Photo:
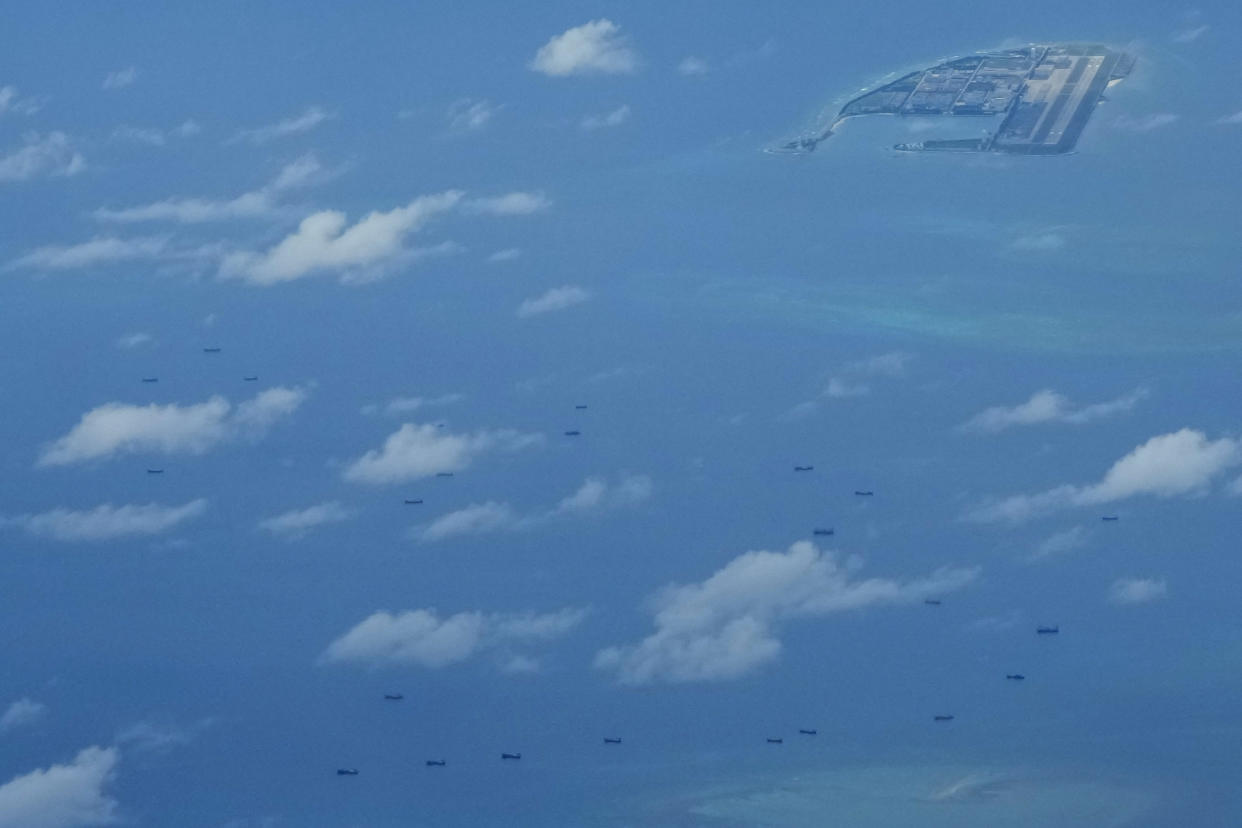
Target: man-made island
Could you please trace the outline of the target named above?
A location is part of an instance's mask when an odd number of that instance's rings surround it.
[[[1127,76],[1135,64],[1132,56],[1095,44],[1036,44],[1021,48],[959,57],[924,70],[916,71],[861,95],[845,104],[829,127],[776,148],[780,152],[810,152],[847,118],[876,114],[1002,117],[998,129],[984,137],[896,144],[896,149],[906,151],[996,152],[1037,155],[1071,152],[1107,87]]]

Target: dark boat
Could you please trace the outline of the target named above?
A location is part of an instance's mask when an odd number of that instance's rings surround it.
[[[619,737],[604,737],[603,740],[604,744],[621,744],[623,740]]]
[[[575,409],[578,410],[584,410],[588,408],[588,406],[584,404],[577,404],[579,405],[575,405]]]
[[[222,352],[220,347],[204,347],[203,352],[209,354],[218,353]]]
[[[405,699],[404,698],[403,694],[385,694],[383,698],[386,700],[396,701]]]
[[[426,760],[426,766],[431,767],[442,767],[446,766],[446,760]]]
[[[811,465],[802,466],[795,465],[792,469],[796,472],[804,472],[811,471],[815,468]]]
[[[423,503],[423,499],[405,499],[403,504],[410,505],[419,505]]]
[[[501,753],[501,760],[521,760],[521,753]]]
[[[766,741],[771,744],[783,744],[783,738],[778,737],[776,738],[768,737]]]
[[[252,375],[248,376],[243,376],[243,381],[248,382],[253,382],[258,381],[259,377],[256,375]]]
[[[834,529],[828,528],[829,529],[818,528],[813,530],[813,535],[818,536],[834,536]]]
[[[1059,634],[1059,626],[1041,626],[1036,628],[1036,633],[1040,635]]]
[[[568,430],[564,432],[564,436],[580,436],[581,432],[577,430]]]
[[[1022,674],[1006,674],[1005,679],[1010,680],[1021,681],[1025,679],[1025,676]]]
[[[451,477],[455,476],[453,472],[437,472],[435,476],[443,478]]]
[[[939,606],[943,603],[938,599],[925,599],[924,604],[931,606]]]
[[[801,729],[797,732],[804,735],[817,735],[817,729]]]
[[[873,496],[874,492],[870,490],[855,490],[854,492],[855,496],[861,496],[868,497]]]
[[[1119,516],[1113,515],[1106,516],[1102,516],[1101,520],[1107,522],[1115,522],[1119,520]]]
[[[342,776],[348,776],[359,775],[359,771],[356,769],[337,769],[337,775]]]
[[[954,715],[935,715],[933,718],[934,721],[939,722],[946,722],[954,720]]]
[[[143,377],[140,382],[147,383],[156,383],[159,381],[157,377]]]
[[[155,469],[157,468],[147,468],[146,471],[147,474],[163,474],[165,470],[161,468]]]

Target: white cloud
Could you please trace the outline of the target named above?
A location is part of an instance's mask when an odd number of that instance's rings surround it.
[[[503,108],[485,100],[476,100],[468,98],[463,98],[451,103],[446,116],[450,129],[456,132],[471,132],[481,130]]]
[[[853,374],[867,376],[881,376],[895,378],[904,376],[910,362],[914,359],[914,355],[906,352],[894,351],[859,360],[847,365],[845,371]]]
[[[833,377],[829,381],[823,393],[824,397],[839,399],[864,396],[870,393],[869,387],[863,384],[852,384],[848,381]]]
[[[194,742],[200,732],[211,726],[214,720],[204,719],[188,727],[167,721],[140,721],[119,731],[116,736],[115,742],[127,750],[142,753],[164,753],[174,748],[183,747]]]
[[[636,644],[609,648],[599,651],[594,662],[599,669],[614,672],[623,684],[642,685],[658,681],[681,682],[735,679],[778,657],[782,646],[778,636],[781,625],[791,620],[865,608],[878,605],[915,603],[965,586],[977,577],[978,569],[943,568],[926,577],[904,583],[884,578],[856,579],[857,561],[840,562],[834,554],[805,541],[793,544],[786,552],[756,551],[741,554],[701,583],[668,586],[653,599],[655,632]]]
[[[97,220],[121,223],[130,223],[152,221],[169,221],[187,224],[257,218],[269,218],[282,212],[278,202],[281,195],[290,190],[308,185],[323,177],[323,170],[317,158],[309,153],[283,167],[275,178],[268,185],[227,200],[219,200],[196,198],[171,198],[139,206],[119,209],[99,208],[92,214]]]
[[[114,129],[112,135],[113,139],[152,146],[163,146],[167,143],[167,139],[163,131],[155,128],[136,127],[127,125],[123,125]]]
[[[606,19],[599,19],[570,29],[552,38],[538,50],[528,68],[549,76],[566,76],[580,74],[625,74],[635,72],[639,66],[639,57],[631,48],[617,25]]]
[[[0,733],[17,728],[33,725],[43,719],[48,711],[46,705],[27,698],[21,698],[11,703],[0,718]]]
[[[494,451],[516,451],[539,444],[543,438],[538,434],[525,434],[510,430],[484,430],[469,434],[452,434],[431,424],[407,423],[387,437],[382,449],[369,451],[348,465],[344,472],[344,478],[349,481],[371,484],[393,484],[429,477],[442,472],[462,471],[484,454]]]
[[[87,412],[71,430],[44,450],[38,462],[39,466],[56,466],[108,458],[118,454],[144,452],[167,454],[201,454],[229,439],[261,436],[265,430],[297,409],[308,394],[304,389],[276,387],[262,392],[234,409],[224,397],[214,396],[202,403],[183,406],[174,403],[166,405],[149,404],[144,406],[119,403],[106,403]]]
[[[582,303],[590,299],[591,294],[583,288],[573,285],[566,285],[549,290],[540,296],[525,300],[517,307],[516,315],[522,318],[526,318],[551,312],[563,310]]]
[[[1144,115],[1136,116],[1123,115],[1114,120],[1113,127],[1129,131],[1144,133],[1171,125],[1180,119],[1179,115],[1172,113],[1152,113]]]
[[[133,349],[153,342],[153,337],[149,334],[142,332],[136,332],[121,336],[117,339],[116,344],[118,348],[127,349]]]
[[[1167,586],[1164,580],[1133,578],[1120,578],[1112,584],[1109,590],[1108,599],[1111,603],[1122,605],[1129,605],[1145,603],[1164,598],[1167,593]]]
[[[6,269],[29,268],[52,270],[69,270],[128,261],[156,259],[164,255],[168,248],[167,239],[156,237],[125,239],[113,237],[98,237],[89,241],[69,246],[51,245],[40,247],[6,265]]]
[[[707,74],[710,68],[706,60],[692,56],[688,56],[678,64],[677,71],[684,76],[699,76]]]
[[[1082,527],[1072,527],[1069,529],[1054,533],[1039,544],[1032,555],[1032,560],[1039,560],[1067,553],[1085,547],[1090,533]]]
[[[197,499],[180,506],[164,506],[154,503],[117,506],[104,504],[89,510],[77,511],[60,508],[38,514],[3,519],[2,523],[8,523],[22,527],[30,534],[65,542],[88,541],[106,541],[124,537],[149,536],[167,531],[188,520],[201,516],[207,510],[207,500]]]
[[[1147,390],[1141,388],[1110,401],[1075,408],[1068,398],[1051,389],[1044,389],[1036,392],[1025,402],[1014,407],[996,406],[990,407],[976,415],[961,426],[961,430],[995,433],[1011,427],[1056,422],[1074,424],[1083,424],[1132,410],[1136,404],[1148,395]]]
[[[327,210],[314,213],[302,220],[296,231],[265,252],[238,252],[227,257],[221,267],[221,276],[240,278],[257,285],[270,285],[293,280],[324,271],[338,272],[374,268],[390,264],[411,253],[405,246],[406,237],[420,229],[434,217],[455,207],[464,195],[459,191],[447,191],[440,194],[418,197],[405,206],[385,212],[372,212],[350,226],[343,212]]]
[[[580,124],[581,128],[587,131],[618,126],[628,121],[631,115],[631,110],[629,106],[624,104],[604,114],[588,116],[583,119]]]
[[[521,257],[522,251],[518,248],[505,248],[494,252],[487,257],[488,263],[496,263],[512,261]]]
[[[79,752],[72,762],[35,770],[12,779],[0,787],[0,828],[72,828],[118,823],[118,804],[105,790],[114,779],[116,766],[121,755],[113,748],[90,747]]]
[[[1010,243],[1010,248],[1017,251],[1030,252],[1049,252],[1059,250],[1065,247],[1067,240],[1063,233],[1052,231],[1043,231],[1018,236]]]
[[[1194,42],[1210,30],[1210,25],[1203,24],[1176,32],[1172,39],[1176,43],[1184,44]]]
[[[1230,115],[1224,116],[1217,121],[1217,123],[1222,124],[1233,125],[1242,124],[1242,111],[1239,111]]]
[[[136,67],[131,66],[126,68],[108,73],[102,84],[102,88],[106,90],[114,90],[124,88],[130,86],[137,80],[139,73]]]
[[[580,516],[634,506],[648,499],[652,491],[652,483],[649,477],[642,475],[623,475],[614,485],[599,477],[590,477],[573,493],[563,499],[554,507],[546,511],[521,517],[510,504],[493,501],[476,504],[445,514],[414,533],[421,542],[433,542],[460,535],[531,529],[561,518]]]
[[[0,118],[10,112],[21,115],[29,115],[37,112],[41,104],[37,99],[20,97],[17,88],[11,85],[0,87]]]
[[[463,204],[463,211],[467,213],[502,216],[527,215],[547,209],[552,203],[543,193],[516,191],[499,196],[470,199]]]
[[[429,398],[419,396],[409,397],[396,397],[383,406],[383,413],[390,416],[397,416],[411,413],[427,407],[435,407],[453,404],[465,399],[462,394],[454,393],[449,393]],[[364,414],[372,414],[381,410],[379,406],[374,404],[370,404],[362,408]]]
[[[1212,442],[1202,432],[1190,429],[1154,436],[1114,463],[1099,482],[1088,486],[1062,485],[1038,494],[1015,496],[979,507],[967,515],[968,519],[983,522],[1020,522],[1058,509],[1108,503],[1140,495],[1167,497],[1201,494],[1217,476],[1242,462],[1242,442],[1225,436]]]
[[[441,618],[435,609],[419,609],[396,614],[386,611],[376,612],[331,643],[320,658],[320,663],[358,663],[370,666],[409,665],[434,669],[465,661],[478,654],[514,646],[528,646],[562,637],[581,623],[587,613],[583,609],[567,608],[546,614],[525,613],[519,614],[464,612]]]
[[[23,138],[23,146],[6,155],[0,156],[0,182],[23,181],[44,175],[69,177],[86,170],[86,159],[74,149],[69,139],[64,133],[56,131],[43,136],[36,133],[28,133]]]
[[[518,522],[518,516],[508,504],[491,501],[480,504],[473,504],[439,517],[420,531],[417,536],[426,543],[466,534],[479,534],[497,531],[503,528],[511,527]]]
[[[228,143],[247,141],[257,145],[279,138],[308,131],[334,116],[332,113],[318,106],[310,106],[300,115],[282,120],[273,124],[239,131]]]
[[[292,510],[259,522],[259,528],[272,534],[288,539],[300,538],[314,529],[326,524],[346,521],[352,518],[355,513],[335,500],[315,505],[299,510]]]

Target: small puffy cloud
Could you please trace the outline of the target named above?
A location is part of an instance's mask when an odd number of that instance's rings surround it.
[[[1218,124],[1233,125],[1242,124],[1242,111],[1239,111],[1230,115],[1224,116],[1217,121]]]
[[[284,166],[269,184],[256,190],[244,193],[232,199],[220,200],[196,198],[171,198],[139,206],[117,209],[101,208],[94,211],[93,217],[101,222],[130,223],[154,221],[168,221],[187,224],[271,217],[280,214],[279,197],[287,191],[308,185],[324,176],[323,168],[314,154],[309,153]]]
[[[777,658],[781,652],[780,626],[792,620],[885,605],[914,603],[964,587],[978,576],[978,568],[943,568],[926,577],[905,582],[881,578],[857,578],[857,561],[840,561],[835,554],[804,541],[793,544],[786,552],[756,551],[741,554],[701,583],[668,586],[653,599],[655,631],[639,643],[602,649],[595,658],[595,667],[615,674],[622,684],[643,685],[658,682],[718,681],[738,678]]]
[[[1210,26],[1206,24],[1196,25],[1177,32],[1172,38],[1175,43],[1184,44],[1191,43],[1196,41],[1210,30]]]
[[[282,120],[273,124],[239,131],[228,143],[246,141],[258,145],[280,138],[309,131],[334,115],[320,106],[310,106],[300,115]]]
[[[635,506],[649,498],[653,489],[651,479],[644,475],[623,475],[614,485],[599,477],[590,477],[574,492],[547,511],[520,516],[510,504],[492,501],[476,504],[445,514],[414,533],[421,542],[434,542],[456,536],[531,529],[562,518],[581,516]]]
[[[518,517],[509,504],[489,501],[481,504],[473,504],[439,517],[420,531],[418,537],[425,542],[432,542],[460,535],[488,533],[511,527],[518,522]]]
[[[476,100],[468,98],[462,98],[452,103],[449,108],[446,117],[450,129],[455,132],[472,132],[480,130],[488,124],[491,120],[502,108],[486,100]]]
[[[149,536],[166,532],[184,522],[201,516],[207,510],[207,501],[200,498],[179,506],[164,506],[156,503],[116,506],[104,504],[89,510],[77,511],[61,508],[38,514],[17,516],[0,520],[0,526],[5,523],[21,527],[30,534],[65,542],[84,542],[105,541],[126,537]]]
[[[168,142],[164,132],[160,129],[122,125],[113,130],[112,136],[114,140],[153,146],[163,146]]]
[[[1220,474],[1242,462],[1242,441],[1226,437],[1210,441],[1203,432],[1190,429],[1154,436],[1114,463],[1098,483],[1086,486],[1062,485],[1038,494],[1015,496],[981,506],[968,514],[966,518],[979,522],[1019,522],[1060,509],[1108,503],[1140,495],[1167,497],[1201,494]]]
[[[22,698],[11,703],[0,717],[0,733],[18,728],[33,725],[46,717],[47,709],[46,705],[27,698]]]
[[[1111,585],[1108,594],[1108,599],[1110,603],[1121,605],[1130,605],[1146,603],[1164,598],[1167,593],[1167,585],[1163,579],[1125,578],[1120,578]]]
[[[1076,408],[1068,398],[1050,389],[1036,391],[1026,402],[1012,407],[996,406],[988,408],[973,417],[961,426],[961,430],[994,433],[1013,427],[1033,425],[1054,422],[1074,424],[1083,424],[1130,411],[1149,394],[1146,390],[1141,388],[1113,400]]]
[[[382,407],[372,404],[363,407],[363,413],[372,414],[382,410],[384,414],[391,416],[402,416],[427,407],[435,407],[453,404],[459,402],[464,399],[463,395],[456,393],[450,393],[430,398],[418,396],[410,397],[397,397],[391,400]]]
[[[1064,554],[1084,547],[1087,543],[1089,535],[1088,531],[1082,527],[1073,527],[1069,529],[1054,533],[1039,544],[1031,556],[1032,560],[1040,560]]]
[[[133,349],[153,343],[153,337],[149,334],[142,332],[135,332],[119,337],[116,341],[116,347],[128,350]]]
[[[881,376],[895,378],[904,376],[910,362],[914,359],[914,355],[907,352],[894,351],[859,360],[847,365],[845,371],[851,374],[865,376]]]
[[[167,454],[201,454],[227,440],[250,436],[257,437],[272,425],[295,411],[306,398],[307,392],[300,388],[277,387],[264,391],[234,408],[224,397],[215,396],[202,403],[183,406],[176,404],[143,406],[120,403],[107,403],[85,413],[72,429],[45,449],[38,462],[39,466],[57,466],[109,458],[116,455],[140,452]]]
[[[265,519],[258,524],[260,529],[282,538],[289,539],[300,538],[316,528],[328,524],[346,521],[352,518],[355,513],[335,500],[315,505],[299,510],[292,510],[270,518]]]
[[[173,749],[191,744],[201,732],[212,725],[213,719],[203,719],[190,726],[183,726],[170,721],[159,721],[143,720],[120,730],[115,737],[116,744],[130,751],[142,753],[165,753]]]
[[[461,191],[447,191],[443,193],[416,198],[407,205],[384,212],[372,212],[350,226],[344,213],[332,210],[317,211],[302,220],[296,231],[268,250],[261,252],[236,252],[226,257],[221,267],[220,276],[228,278],[239,278],[256,285],[271,285],[294,280],[320,272],[344,272],[374,268],[392,263],[411,253],[405,246],[406,237],[419,230],[434,217],[454,208],[463,197]]]
[[[462,204],[463,211],[467,213],[502,216],[527,215],[547,209],[551,204],[551,200],[541,193],[516,191],[499,196],[470,199]]]
[[[0,87],[0,118],[9,113],[24,115],[29,115],[37,112],[40,107],[40,102],[32,98],[25,98],[20,96],[16,87],[9,85]]]
[[[513,261],[521,257],[522,251],[518,248],[505,248],[494,252],[487,257],[488,263],[497,263]]]
[[[126,68],[108,73],[105,78],[102,84],[102,88],[106,90],[115,90],[124,88],[130,86],[137,80],[139,73],[136,67],[132,66]]]
[[[616,24],[606,19],[598,19],[570,29],[552,38],[538,50],[528,68],[549,76],[559,77],[583,74],[626,74],[636,72],[640,63],[637,53],[632,49]]]
[[[707,74],[710,68],[706,60],[692,56],[688,56],[681,61],[678,65],[677,70],[682,76],[699,76]]]
[[[1026,252],[1048,252],[1060,250],[1066,246],[1067,240],[1064,234],[1054,231],[1044,231],[1019,235],[1010,244],[1011,250]]]
[[[823,391],[823,396],[835,399],[841,399],[868,395],[870,391],[869,386],[849,382],[840,378],[832,377]]]
[[[50,245],[37,248],[7,265],[6,269],[28,268],[47,270],[70,270],[129,261],[150,260],[162,257],[168,249],[167,239],[156,237],[124,239],[113,237],[99,237],[89,241],[69,246]]]
[[[348,465],[343,474],[347,481],[379,485],[401,483],[428,477],[443,472],[463,471],[482,455],[495,451],[518,451],[541,443],[543,438],[538,434],[526,434],[507,429],[478,431],[472,434],[453,434],[430,424],[407,423],[386,438],[383,448],[369,451]]]
[[[1147,115],[1134,116],[1124,115],[1120,116],[1113,121],[1113,127],[1127,131],[1142,133],[1148,132],[1168,126],[1178,121],[1180,116],[1173,113],[1152,113]]]
[[[875,377],[898,378],[904,376],[908,364],[914,357],[909,353],[897,351],[878,355],[849,363],[842,367],[836,376],[831,376],[817,399],[801,402],[778,417],[783,421],[791,421],[808,417],[818,412],[821,408],[820,399],[845,399],[865,396],[871,394],[871,387],[862,379]]]
[[[56,131],[43,136],[36,133],[28,133],[23,140],[23,146],[4,155],[0,155],[0,182],[24,181],[41,176],[73,176],[87,169],[85,158],[74,149],[69,139],[64,133]]]
[[[107,787],[113,782],[120,755],[115,748],[90,747],[80,751],[70,763],[53,765],[15,777],[0,787],[0,828],[74,828],[119,823],[118,804],[107,792]]]
[[[525,300],[520,304],[516,311],[517,316],[524,318],[562,310],[585,302],[591,298],[591,294],[583,288],[573,285],[565,285],[550,290],[539,296]]]
[[[622,105],[604,114],[588,116],[583,119],[580,124],[581,128],[589,131],[618,126],[628,121],[631,115],[631,108],[627,105]]]
[[[557,612],[544,614],[526,613],[519,614],[467,612],[441,617],[435,609],[421,609],[396,613],[381,610],[368,617],[330,644],[320,658],[320,664],[355,663],[373,667],[389,665],[412,666],[435,669],[465,661],[476,655],[487,652],[504,651],[513,646],[531,646],[563,637],[581,623],[587,613],[583,609],[566,608]]]

